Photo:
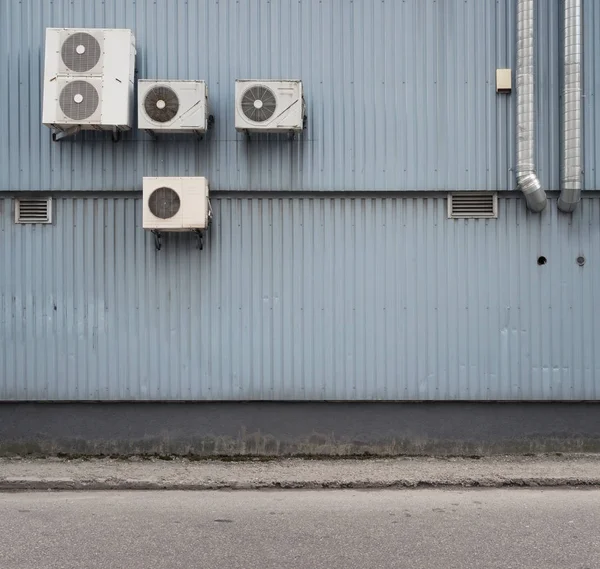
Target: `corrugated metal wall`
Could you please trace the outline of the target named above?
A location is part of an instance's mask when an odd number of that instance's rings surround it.
[[[6,135],[0,143],[0,399],[17,400],[398,400],[570,400],[599,398],[600,326],[594,317],[600,280],[600,196],[589,193],[573,217],[558,214],[554,198],[542,215],[528,215],[517,191],[500,200],[499,220],[447,220],[445,198],[435,190],[470,189],[510,190],[514,188],[514,96],[495,95],[495,68],[514,67],[516,0],[194,0],[0,0],[0,77],[0,131]],[[132,27],[138,39],[138,78],[207,79],[216,126],[205,140],[169,136],[155,142],[135,129],[116,145],[103,134],[88,133],[55,144],[41,121],[44,30],[49,27]],[[151,236],[141,229],[140,187],[143,175],[204,175],[210,179],[216,218],[204,251],[195,250],[193,235],[169,235],[157,254]],[[305,135],[292,142],[271,137],[247,141],[233,129],[233,79],[244,78],[301,78],[304,82],[309,121]],[[559,189],[559,161],[561,3],[537,0],[537,170],[546,189]],[[599,48],[600,7],[584,1],[585,75],[585,187],[600,191],[596,165],[600,160],[600,75],[593,59]],[[48,226],[14,225],[12,192],[31,190],[56,191],[54,224]],[[547,256],[547,265],[537,266],[539,255]],[[68,190],[94,191],[68,196]]]
[[[11,138],[0,153],[0,190],[140,190],[143,175],[204,175],[217,190],[379,190],[514,189],[514,97],[495,94],[495,68],[514,67],[515,50],[516,0],[276,0],[4,0],[0,2],[0,100],[0,131]],[[138,78],[207,79],[216,122],[215,129],[202,143],[188,137],[155,142],[136,130],[115,146],[106,135],[86,134],[53,145],[49,130],[41,125],[41,105],[44,30],[49,26],[128,27],[136,32]],[[293,143],[268,138],[247,143],[233,126],[233,90],[235,78],[300,78],[304,81],[309,119],[303,138]],[[538,173],[546,189],[559,189],[560,2],[537,1]],[[586,16],[596,23],[593,32],[586,23],[587,72],[594,71],[593,49],[597,42],[598,20],[596,2],[586,2]],[[600,123],[587,121],[586,156],[591,165],[599,156],[594,142]],[[585,99],[586,109],[595,114],[598,103],[592,94]],[[586,176],[587,189],[600,189],[595,176]]]
[[[53,226],[14,225],[11,199],[0,200],[0,400],[259,400],[355,400],[596,399],[600,394],[600,328],[598,290],[600,283],[600,198],[585,198],[573,218],[557,213],[555,199],[543,215],[530,215],[520,199],[500,199],[499,220],[448,220],[444,197],[243,196],[222,194],[214,199],[215,221],[204,251],[196,250],[193,235],[166,235],[162,251],[155,252],[152,236],[141,228],[141,205],[139,196],[56,198]],[[547,265],[537,266],[539,255],[547,256]],[[585,265],[580,268],[575,259],[585,255]]]

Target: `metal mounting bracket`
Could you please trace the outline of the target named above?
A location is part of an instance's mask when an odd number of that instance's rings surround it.
[[[162,236],[160,231],[158,230],[152,230],[152,232],[154,236],[155,247],[157,251],[161,250],[162,242],[161,243],[161,238]]]
[[[194,230],[195,235],[196,233],[197,241],[197,249],[202,250],[203,250],[204,242],[204,235],[202,231],[200,230]]]
[[[81,131],[81,126],[75,126],[63,131],[56,131],[52,132],[52,141],[55,142],[59,141],[67,137],[75,135]]]

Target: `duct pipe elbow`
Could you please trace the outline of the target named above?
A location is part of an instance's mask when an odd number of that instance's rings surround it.
[[[577,207],[580,201],[580,189],[569,191],[564,188],[561,192],[557,205],[560,210],[565,213],[572,213]]]
[[[546,193],[542,188],[539,180],[533,172],[530,172],[517,175],[517,183],[525,198],[527,206],[532,212],[541,212],[546,206],[547,202]]]

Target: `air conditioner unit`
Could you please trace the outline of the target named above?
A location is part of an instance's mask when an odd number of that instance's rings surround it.
[[[135,67],[135,39],[130,29],[61,29],[51,28],[46,30],[46,43],[42,123],[47,126],[64,131],[76,127],[89,130],[125,130],[131,128],[133,105],[133,86]]]
[[[138,128],[153,131],[158,131],[166,133],[201,133],[206,131],[208,123],[208,91],[205,81],[188,81],[184,80],[170,81],[138,80]]]
[[[210,223],[211,213],[209,198],[209,187],[206,177],[143,177],[143,228],[158,231],[186,231],[206,229]]]
[[[237,130],[249,132],[273,132],[290,131],[294,132],[303,130],[305,110],[302,85],[301,81],[271,81],[237,80],[235,87],[235,126]]]

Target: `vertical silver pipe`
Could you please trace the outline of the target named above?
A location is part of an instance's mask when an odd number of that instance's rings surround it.
[[[535,122],[534,57],[534,0],[518,0],[517,9],[517,69],[516,73],[517,101],[517,183],[524,195],[528,208],[535,212],[541,212],[545,207],[547,202],[546,195],[535,172]]]
[[[563,133],[561,171],[561,191],[558,203],[559,209],[564,212],[571,212],[575,210],[581,198],[582,180],[582,125],[581,121],[582,107],[581,93],[582,87],[581,61],[582,57],[582,37],[581,0],[564,0],[564,78],[562,108],[562,127]]]

